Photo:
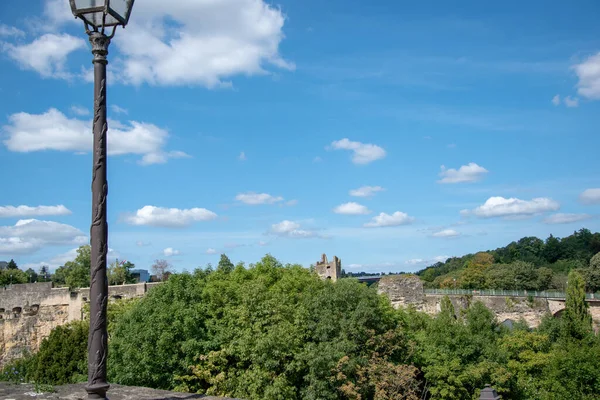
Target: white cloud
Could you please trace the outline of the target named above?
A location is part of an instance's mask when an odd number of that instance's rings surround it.
[[[302,229],[299,223],[287,220],[281,222],[276,224],[271,225],[270,233],[279,236],[293,238],[307,238],[318,237],[317,233],[313,231]]]
[[[574,108],[579,106],[579,99],[577,98],[573,98],[569,96],[566,96],[564,99],[564,103],[567,107],[572,108]]]
[[[246,193],[241,193],[237,195],[235,199],[245,204],[250,205],[272,204],[283,201],[283,197],[279,196],[273,196],[266,193],[262,193],[248,192]]]
[[[555,95],[552,99],[552,104],[554,104],[556,106],[560,105],[560,95],[556,94],[558,95]]]
[[[476,182],[482,179],[484,175],[488,173],[488,170],[472,162],[467,165],[463,165],[458,169],[446,169],[446,167],[442,165],[440,175],[441,179],[437,181],[438,183],[451,184],[455,183]]]
[[[505,198],[499,197],[490,197],[483,205],[471,210],[462,210],[461,214],[465,215],[472,214],[478,217],[484,218],[501,217],[523,217],[530,216],[546,212],[559,210],[559,203],[549,198],[535,198],[528,201],[515,198]]]
[[[600,99],[600,52],[590,57],[580,64],[574,66],[573,68],[579,80],[577,85],[578,87],[578,94],[589,99]]]
[[[29,44],[19,45],[4,43],[4,50],[8,56],[17,62],[22,68],[35,71],[43,77],[48,77],[64,79],[69,79],[72,75],[64,70],[67,58],[71,53],[77,50],[86,48],[86,43],[82,38],[69,35],[64,33],[60,35],[49,33],[41,36]]]
[[[188,226],[194,222],[212,220],[217,218],[217,214],[204,208],[179,209],[177,208],[164,208],[147,205],[136,211],[135,215],[129,215],[124,219],[128,224],[135,225],[143,225],[159,227],[166,227],[175,228]]]
[[[284,37],[282,30],[285,18],[281,10],[261,0],[183,1],[166,3],[160,0],[147,0],[135,5],[135,17],[127,27],[127,34],[116,36],[115,43],[124,57],[121,61],[123,81],[136,85],[146,82],[155,85],[200,85],[210,88],[232,85],[228,80],[235,75],[267,75],[266,65],[293,71],[294,65],[284,60],[279,53],[279,45]]]
[[[128,110],[117,105],[113,104],[111,104],[110,107],[111,111],[118,114],[128,114]]]
[[[285,203],[287,206],[294,206],[298,204],[298,200],[294,199],[290,200]]]
[[[91,130],[92,121],[66,117],[63,113],[52,108],[42,114],[30,114],[23,112],[9,115],[9,124],[3,127],[6,137],[4,143],[9,150],[16,152],[28,152],[50,150],[80,152],[91,152],[93,138]],[[179,158],[189,156],[183,152],[175,151],[168,152],[164,150],[168,137],[168,132],[152,124],[142,122],[130,121],[128,126],[116,121],[108,121],[109,130],[107,143],[109,155],[115,155],[134,154],[143,156],[139,163],[145,165],[157,163],[164,163],[169,158]]]
[[[48,266],[51,272],[52,272],[69,261],[73,261],[77,256],[77,252],[78,248],[74,248],[66,252],[59,254],[53,257],[48,260],[35,263],[28,263],[23,265],[22,268],[25,269],[31,268],[35,270],[39,270],[43,266]],[[107,255],[107,263],[111,263],[120,257],[119,253],[113,249],[109,247]]]
[[[240,161],[244,161],[248,159],[247,158],[244,151],[243,151],[239,154],[238,158]]]
[[[266,246],[270,243],[269,242],[263,241],[259,241],[258,244],[260,246]]]
[[[580,194],[579,198],[580,202],[584,203],[585,204],[600,204],[600,188],[589,188],[591,189],[587,189]]]
[[[375,193],[386,190],[382,187],[380,186],[362,186],[361,188],[355,189],[349,191],[350,196],[359,197],[369,197],[375,195]]]
[[[174,249],[171,247],[167,247],[169,248],[165,248],[163,251],[164,256],[169,257],[177,255],[179,255],[179,250]]]
[[[317,163],[322,162],[322,158],[318,156],[316,156],[315,158],[314,156],[313,163]]]
[[[213,248],[209,248],[206,250],[206,254],[212,255],[217,253],[217,250]]]
[[[587,214],[562,213],[557,213],[549,216],[543,220],[544,223],[549,224],[563,224],[572,223],[589,219],[591,218],[591,215]]]
[[[141,247],[149,246],[151,244],[148,242],[140,241],[136,241],[136,246]]]
[[[367,164],[385,157],[387,152],[382,147],[372,144],[367,144],[350,140],[346,138],[342,139],[331,143],[331,148],[337,150],[348,150],[353,151],[352,162],[356,164]]]
[[[406,260],[405,263],[409,265],[429,265],[434,264],[438,262],[444,262],[451,257],[444,255],[440,255],[442,256],[438,256],[431,258],[427,259],[417,258]]]
[[[461,235],[461,233],[455,230],[451,229],[445,229],[440,231],[439,231],[432,234],[433,237],[442,238],[447,238],[456,237]]]
[[[20,220],[13,226],[0,226],[0,254],[25,254],[34,252],[47,245],[85,244],[88,240],[84,233],[72,226],[51,221],[45,221],[33,219],[27,219],[25,220]]]
[[[90,110],[86,108],[81,106],[74,105],[70,107],[70,111],[74,114],[80,116],[86,116],[90,114]]]
[[[70,215],[72,212],[63,205],[49,206],[38,206],[34,207],[22,205],[18,206],[0,206],[0,218],[19,218],[37,216],[51,216]]]
[[[404,225],[412,223],[414,220],[414,218],[403,212],[397,211],[390,215],[382,212],[378,215],[372,218],[371,222],[365,224],[364,227],[388,227]]]
[[[333,212],[338,214],[353,215],[365,215],[371,213],[371,212],[366,206],[359,204],[355,202],[349,202],[340,205],[334,208]]]
[[[6,25],[4,24],[0,24],[0,37],[23,37],[25,36],[25,32],[15,27]]]

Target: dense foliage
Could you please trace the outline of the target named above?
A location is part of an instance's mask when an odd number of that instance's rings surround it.
[[[585,279],[576,271],[570,271],[566,307],[561,319],[548,315],[537,329],[531,330],[521,321],[510,330],[498,324],[493,313],[481,303],[475,302],[459,313],[448,297],[442,299],[440,312],[434,317],[409,309],[394,310],[385,296],[351,278],[334,282],[321,280],[313,272],[296,265],[282,265],[270,255],[246,268],[242,264],[235,266],[223,255],[217,268],[175,275],[139,300],[114,302],[109,305],[109,381],[116,383],[203,393],[249,399],[347,399],[364,400],[477,399],[481,388],[490,382],[505,399],[572,400],[596,400],[600,391],[600,341],[592,329],[592,321],[585,298]],[[8,366],[0,376],[8,380],[16,370],[43,383],[73,382],[81,378],[85,364],[86,325],[83,321],[79,326],[58,328],[44,343],[40,352],[29,359]],[[487,256],[478,256],[476,263],[486,262]],[[47,371],[39,372],[42,364]]]
[[[504,247],[494,250],[450,258],[444,262],[439,262],[419,272],[418,275],[426,282],[426,286],[436,288],[491,289],[540,290],[554,289],[564,291],[566,287],[567,275],[571,270],[577,270],[584,278],[587,292],[600,292],[600,233],[593,233],[586,229],[582,229],[562,239],[550,235],[545,241],[535,237],[525,237]]]

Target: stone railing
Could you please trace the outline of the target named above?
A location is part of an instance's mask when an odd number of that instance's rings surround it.
[[[424,293],[427,295],[464,295],[487,296],[523,297],[533,297],[551,299],[565,299],[567,295],[563,292],[551,291],[512,290],[501,290],[487,289],[483,290],[473,289],[474,290],[466,289],[424,289]],[[586,293],[586,299],[591,300],[600,300],[600,293]]]

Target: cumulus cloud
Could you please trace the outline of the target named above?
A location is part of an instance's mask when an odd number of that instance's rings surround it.
[[[442,179],[438,180],[438,183],[448,184],[472,182],[476,182],[482,179],[489,171],[473,162],[472,162],[467,165],[463,165],[458,169],[448,169],[442,165],[440,174],[439,174]]]
[[[34,263],[27,263],[22,266],[23,269],[31,268],[37,270],[43,266],[49,267],[50,271],[54,271],[59,267],[64,265],[66,262],[73,261],[77,256],[77,252],[78,248],[74,248],[66,252],[59,254],[53,257],[46,261],[42,261]],[[107,262],[111,263],[120,257],[119,253],[115,250],[109,247],[107,255]]]
[[[90,115],[90,110],[86,108],[81,106],[74,105],[70,107],[70,111],[74,114],[80,116],[85,116]]]
[[[560,94],[559,96],[558,94],[554,96],[551,101],[552,101],[552,105],[553,104],[556,106],[560,105],[561,100],[560,99]]]
[[[579,199],[583,204],[587,204],[589,205],[596,204],[600,204],[600,188],[589,188],[591,189],[587,189],[580,194]]]
[[[248,205],[253,205],[272,204],[280,202],[284,200],[284,198],[280,196],[273,196],[266,193],[262,193],[249,192],[245,193],[241,193],[236,196],[236,200]]]
[[[4,24],[0,24],[0,37],[23,37],[25,36],[25,32],[15,27],[6,25]]]
[[[173,256],[178,255],[180,254],[179,250],[174,249],[171,247],[167,247],[169,248],[165,248],[163,251],[164,256],[169,257]]]
[[[229,79],[235,75],[263,75],[268,73],[267,65],[286,70],[293,70],[295,65],[283,59],[279,53],[279,44],[284,39],[283,28],[285,18],[280,9],[260,0],[184,1],[166,3],[159,0],[147,0],[136,4],[135,17],[127,27],[127,35],[117,35],[115,42],[122,55],[122,81],[136,85],[146,82],[155,85],[200,85],[210,88],[230,86]]]
[[[505,198],[499,197],[491,197],[482,205],[472,210],[462,210],[460,214],[465,215],[472,214],[481,218],[506,217],[517,217],[530,216],[542,213],[559,210],[559,203],[549,198],[535,198],[531,200],[523,200],[516,198]]]
[[[361,188],[355,189],[349,191],[350,196],[359,197],[370,197],[374,195],[378,192],[386,190],[383,187],[379,186],[362,186]]]
[[[444,262],[450,257],[445,255],[441,255],[435,257],[426,259],[418,258],[410,259],[405,261],[406,264],[411,265],[422,265],[420,264],[427,265],[434,264],[438,262]]]
[[[113,104],[110,105],[110,110],[115,113],[120,114],[128,114],[128,110],[121,107],[117,105]]]
[[[19,220],[14,226],[0,226],[0,254],[25,254],[32,253],[48,245],[58,245],[75,244],[79,245],[87,243],[88,239],[83,232],[72,226],[51,221],[45,221],[34,219]]]
[[[565,103],[566,107],[573,108],[578,107],[579,103],[579,99],[577,98],[573,98],[570,96],[566,96],[564,99],[564,105]]]
[[[549,216],[542,221],[547,224],[564,224],[577,222],[589,219],[591,218],[591,215],[587,214],[562,213],[561,213],[557,213]]]
[[[4,143],[9,150],[16,152],[28,152],[50,150],[80,152],[88,152],[92,150],[93,135],[91,131],[92,121],[73,118],[69,118],[56,109],[52,108],[42,114],[17,113],[9,116],[9,124],[2,128],[6,135]],[[168,132],[152,124],[134,121],[130,121],[128,126],[117,121],[109,121],[108,139],[107,146],[109,155],[117,155],[134,154],[143,156],[139,164],[146,165],[165,162],[169,158],[180,158],[188,156],[184,152],[178,151],[169,152],[164,150],[168,137]]]
[[[49,206],[37,206],[33,207],[24,205],[18,206],[0,206],[0,218],[20,218],[36,216],[53,216],[70,215],[71,211],[63,205]]]
[[[591,56],[581,63],[573,67],[574,70],[579,80],[577,84],[578,88],[578,94],[586,98],[595,100],[600,99],[600,52]]]
[[[128,224],[142,226],[140,225],[160,227],[178,228],[188,226],[195,222],[212,220],[217,218],[217,214],[204,208],[179,209],[177,208],[166,208],[147,205],[137,210],[134,215],[126,216],[125,220]]]
[[[355,202],[349,202],[340,205],[334,208],[333,212],[338,214],[353,215],[366,215],[372,212],[365,206]]]
[[[342,139],[331,143],[330,147],[335,150],[348,150],[353,152],[352,159],[352,163],[357,164],[364,165],[383,158],[386,156],[386,152],[382,147],[372,144],[367,144],[355,141],[351,141],[346,138]]]
[[[290,200],[285,203],[285,205],[290,206],[294,206],[298,204],[298,200],[294,199]]]
[[[447,238],[456,237],[461,235],[461,233],[455,230],[451,229],[445,229],[436,232],[432,234],[433,237],[442,238]]]
[[[414,218],[403,212],[397,211],[390,215],[383,212],[376,216],[372,218],[371,222],[366,223],[364,226],[367,227],[388,227],[404,225],[412,223],[414,220]]]
[[[38,72],[42,77],[51,78],[70,79],[73,75],[65,70],[66,60],[71,53],[77,50],[86,48],[86,43],[82,38],[69,35],[70,34],[57,34],[49,33],[43,35],[32,42],[28,44],[17,45],[8,43],[4,43],[4,50],[7,55],[19,64],[21,68]]]
[[[270,233],[277,236],[292,238],[310,238],[320,236],[315,232],[310,230],[302,229],[300,224],[293,221],[285,220],[283,221],[272,225],[269,232]]]
[[[213,248],[208,248],[205,253],[211,255],[216,254],[217,252],[217,250]]]

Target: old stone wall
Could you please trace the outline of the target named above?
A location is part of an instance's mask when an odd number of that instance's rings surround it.
[[[72,291],[67,288],[53,288],[51,282],[47,283],[21,284],[0,288],[0,368],[11,360],[21,357],[24,351],[34,352],[38,350],[43,339],[49,336],[52,329],[72,321],[83,319],[83,305],[89,301],[89,288],[84,288]],[[140,284],[109,286],[109,299],[134,298],[144,296],[147,291],[161,283],[138,283]]]
[[[480,301],[496,315],[497,321],[501,323],[507,320],[517,321],[523,320],[531,327],[537,327],[546,313],[550,313],[555,316],[560,316],[565,307],[565,301],[560,299],[533,298],[504,296],[458,295],[449,295],[457,314],[468,308],[470,304],[476,301]],[[425,294],[422,283],[418,277],[411,275],[391,275],[382,277],[378,284],[378,292],[387,295],[394,307],[413,307],[417,310],[432,315],[437,314],[440,310],[441,301],[444,295],[430,294]],[[600,301],[596,300],[588,301],[595,329],[600,329]]]

